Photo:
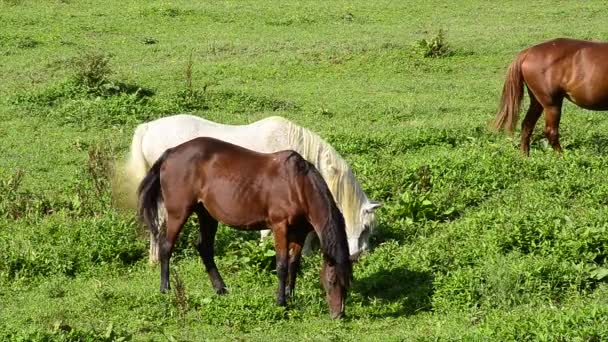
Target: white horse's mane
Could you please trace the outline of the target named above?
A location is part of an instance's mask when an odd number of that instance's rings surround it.
[[[347,230],[355,229],[361,225],[361,215],[360,211],[363,205],[369,201],[348,164],[333,147],[316,134],[305,128],[297,125],[288,120],[281,117],[271,117],[267,120],[279,121],[285,126],[286,130],[287,145],[298,152],[306,159],[316,165],[326,182],[345,219]]]

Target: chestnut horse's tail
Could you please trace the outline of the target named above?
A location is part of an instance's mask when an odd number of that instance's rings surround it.
[[[324,179],[316,168],[297,153],[293,152],[288,159],[294,158],[298,171],[307,175],[315,191],[322,197],[329,208],[329,213],[321,230],[317,232],[320,238],[322,251],[324,256],[330,263],[335,265],[337,280],[343,287],[347,288],[350,286],[352,278],[352,264],[349,253],[344,217],[337,206],[333,197]]]
[[[499,111],[497,112],[494,125],[497,130],[506,129],[511,133],[513,132],[518,121],[519,113],[521,109],[521,104],[523,97],[523,92],[524,80],[521,68],[522,63],[525,58],[527,50],[520,52],[510,65],[509,65],[505,82],[503,88]]]
[[[139,185],[137,192],[138,196],[138,214],[141,221],[144,222],[154,236],[158,237],[158,218],[159,202],[162,202],[162,196],[160,178],[160,170],[162,165],[169,155],[170,149],[163,153],[159,159],[155,162]]]

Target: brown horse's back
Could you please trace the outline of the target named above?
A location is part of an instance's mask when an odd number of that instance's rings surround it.
[[[581,107],[593,110],[608,110],[608,78],[604,75],[608,75],[608,43],[559,38],[533,46],[522,52],[525,56],[521,65],[523,77],[530,90],[544,106],[561,105],[561,100],[565,97]]]
[[[194,139],[174,148],[161,169],[161,182],[164,189],[172,189],[170,193],[164,194],[167,210],[189,207],[201,203],[212,217],[228,225],[244,229],[266,229],[269,225],[267,218],[279,220],[288,217],[298,217],[300,214],[293,204],[301,196],[293,190],[300,188],[291,186],[295,177],[280,176],[294,168],[284,167],[293,151],[283,151],[267,154],[253,151],[212,138],[202,137]]]

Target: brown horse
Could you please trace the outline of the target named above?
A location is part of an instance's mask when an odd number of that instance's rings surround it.
[[[320,279],[324,286],[331,317],[336,318],[343,316],[346,293],[352,278],[352,268],[346,236],[344,219],[322,177],[315,167],[294,151],[288,150],[268,154],[255,152],[217,139],[204,137],[194,139],[168,150],[156,161],[139,186],[139,214],[152,233],[158,236],[158,202],[163,200],[167,214],[166,236],[160,240],[161,292],[166,292],[169,287],[169,260],[176,240],[186,221],[193,212],[197,214],[200,224],[197,248],[212,284],[218,294],[226,293],[226,287],[214,261],[214,242],[218,221],[237,229],[248,230],[272,229],[275,241],[277,271],[279,282],[277,301],[279,305],[286,306],[286,294],[291,297],[294,292],[296,277],[300,263],[302,246],[308,233],[313,229],[320,238],[324,260]]]
[[[509,66],[503,89],[500,108],[496,116],[495,125],[497,129],[506,128],[512,133],[517,123],[523,95],[523,84],[527,85],[530,103],[527,113],[522,123],[521,150],[525,155],[529,155],[530,138],[537,121],[544,109],[545,115],[545,135],[555,151],[561,152],[559,141],[559,124],[563,100],[565,98],[582,108],[593,110],[608,110],[608,43],[559,38],[536,45],[521,51]]]

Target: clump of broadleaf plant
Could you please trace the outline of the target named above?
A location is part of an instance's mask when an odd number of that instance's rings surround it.
[[[447,42],[445,36],[445,31],[441,28],[436,35],[428,40],[424,39],[418,41],[417,46],[421,54],[425,57],[437,58],[450,56],[454,54],[454,52]]]
[[[109,82],[109,76],[112,72],[109,63],[110,59],[105,53],[98,53],[91,52],[84,54],[74,60],[74,64],[75,72],[74,77],[76,84],[83,86],[90,91],[98,91],[101,87]]]

